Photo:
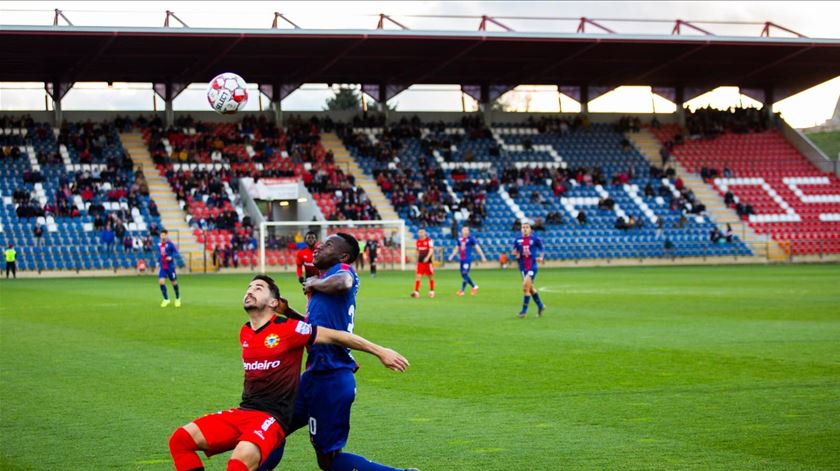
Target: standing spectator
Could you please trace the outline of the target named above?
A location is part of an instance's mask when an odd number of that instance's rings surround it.
[[[114,249],[115,237],[115,233],[111,228],[110,224],[106,224],[105,228],[102,233],[101,238],[102,242],[108,250],[113,251]]]
[[[44,232],[43,227],[40,223],[36,223],[36,225],[33,230],[33,232],[36,242],[36,246],[40,246],[44,245],[44,237],[43,239]]]
[[[16,252],[11,242],[5,252],[6,272],[6,277],[8,280],[10,271],[16,280]]]

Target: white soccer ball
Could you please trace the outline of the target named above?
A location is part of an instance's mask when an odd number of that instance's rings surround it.
[[[210,81],[207,92],[208,101],[212,109],[221,114],[232,114],[244,108],[248,99],[247,85],[243,78],[236,74],[227,72],[220,74]]]

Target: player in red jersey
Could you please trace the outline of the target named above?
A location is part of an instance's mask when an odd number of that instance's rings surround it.
[[[414,290],[410,296],[418,299],[421,280],[421,276],[428,276],[430,289],[429,294],[429,298],[434,298],[434,272],[432,264],[433,260],[433,249],[434,247],[433,240],[427,236],[425,228],[420,228],[418,232],[418,239],[416,242],[417,260]]]
[[[313,261],[314,251],[317,246],[317,236],[315,232],[309,231],[305,236],[304,242],[305,242],[307,246],[297,251],[296,256],[296,273],[299,281],[302,285],[307,277],[319,276],[319,271],[314,265]]]
[[[295,396],[300,379],[302,354],[306,345],[319,344],[332,344],[367,352],[378,357],[385,366],[396,371],[404,371],[409,362],[395,351],[381,347],[351,333],[311,325],[294,318],[301,315],[289,308],[272,278],[258,274],[250,283],[242,302],[249,319],[240,330],[244,376],[242,399],[239,407],[206,415],[177,429],[169,439],[169,448],[177,471],[203,470],[204,466],[196,451],[201,450],[208,456],[234,450],[225,469],[239,471],[253,471],[266,459],[272,450],[284,441],[292,418]],[[283,312],[291,317],[278,316],[275,311]]]

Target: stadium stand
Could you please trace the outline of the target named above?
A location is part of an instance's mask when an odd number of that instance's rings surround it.
[[[75,270],[135,268],[142,259],[148,268],[154,267],[158,231],[162,229],[159,218],[154,215],[154,202],[149,198],[142,172],[135,171],[131,158],[124,153],[115,123],[67,123],[58,130],[27,117],[20,118],[0,117],[0,198],[0,241],[3,245],[14,244],[19,253],[18,266],[19,270]]]
[[[456,124],[423,123],[415,119],[384,126],[378,121],[359,121],[337,130],[364,170],[374,176],[414,234],[423,225],[447,255],[455,244],[458,223],[472,226],[489,257],[495,259],[509,251],[520,218],[532,219],[538,234],[545,239],[547,259],[639,258],[673,256],[747,256],[752,252],[734,235],[719,237],[720,243],[710,241],[718,226],[703,212],[703,206],[671,176],[650,165],[623,136],[624,124],[592,124],[580,117],[573,120],[532,120],[527,124],[495,123],[489,128],[468,117]]]
[[[354,176],[338,167],[331,152],[327,151],[320,141],[321,127],[332,128],[331,120],[290,118],[285,129],[279,129],[263,117],[244,117],[239,123],[204,123],[183,115],[173,127],[165,129],[160,118],[142,119],[138,121],[159,173],[166,178],[188,216],[196,240],[210,251],[216,266],[256,265],[258,257],[256,231],[239,203],[238,191],[240,178],[296,177],[301,179],[312,195],[325,219],[334,221],[349,220],[379,220],[379,214],[361,187],[356,185]],[[268,240],[267,265],[290,265],[294,263],[295,239],[289,235]],[[381,230],[354,229],[358,236],[368,239],[375,236],[385,246],[392,241]],[[394,255],[386,249],[383,260],[389,262]]]
[[[712,110],[701,110],[689,116],[685,131],[673,125],[651,130],[686,170],[699,175],[715,188],[720,198],[759,234],[767,234],[794,255],[804,255],[840,252],[840,179],[833,175],[819,171],[776,130],[766,122],[755,117],[762,113],[737,110],[731,113]]]

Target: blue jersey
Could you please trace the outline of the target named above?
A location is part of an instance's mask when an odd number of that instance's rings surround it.
[[[351,274],[353,281],[352,288],[339,294],[331,295],[316,291],[312,292],[311,297],[308,303],[306,320],[310,325],[349,332],[353,332],[356,298],[360,282],[358,276],[350,265],[340,263],[335,265],[321,275],[322,279],[342,272]],[[359,368],[349,349],[339,346],[322,344],[310,346],[307,362],[307,371],[325,371],[345,368],[354,371]]]
[[[530,272],[536,272],[538,268],[537,265],[537,260],[543,249],[543,245],[540,239],[536,236],[532,234],[529,236],[521,236],[516,239],[513,246],[513,250],[519,255],[519,263],[520,271],[525,273]]]
[[[169,240],[159,243],[159,267],[161,271],[174,272],[177,258],[178,252],[173,242]],[[167,257],[171,257],[171,261],[167,261]]]
[[[459,238],[458,245],[459,256],[462,263],[471,263],[472,252],[473,248],[477,245],[477,241],[472,235],[465,237]]]

